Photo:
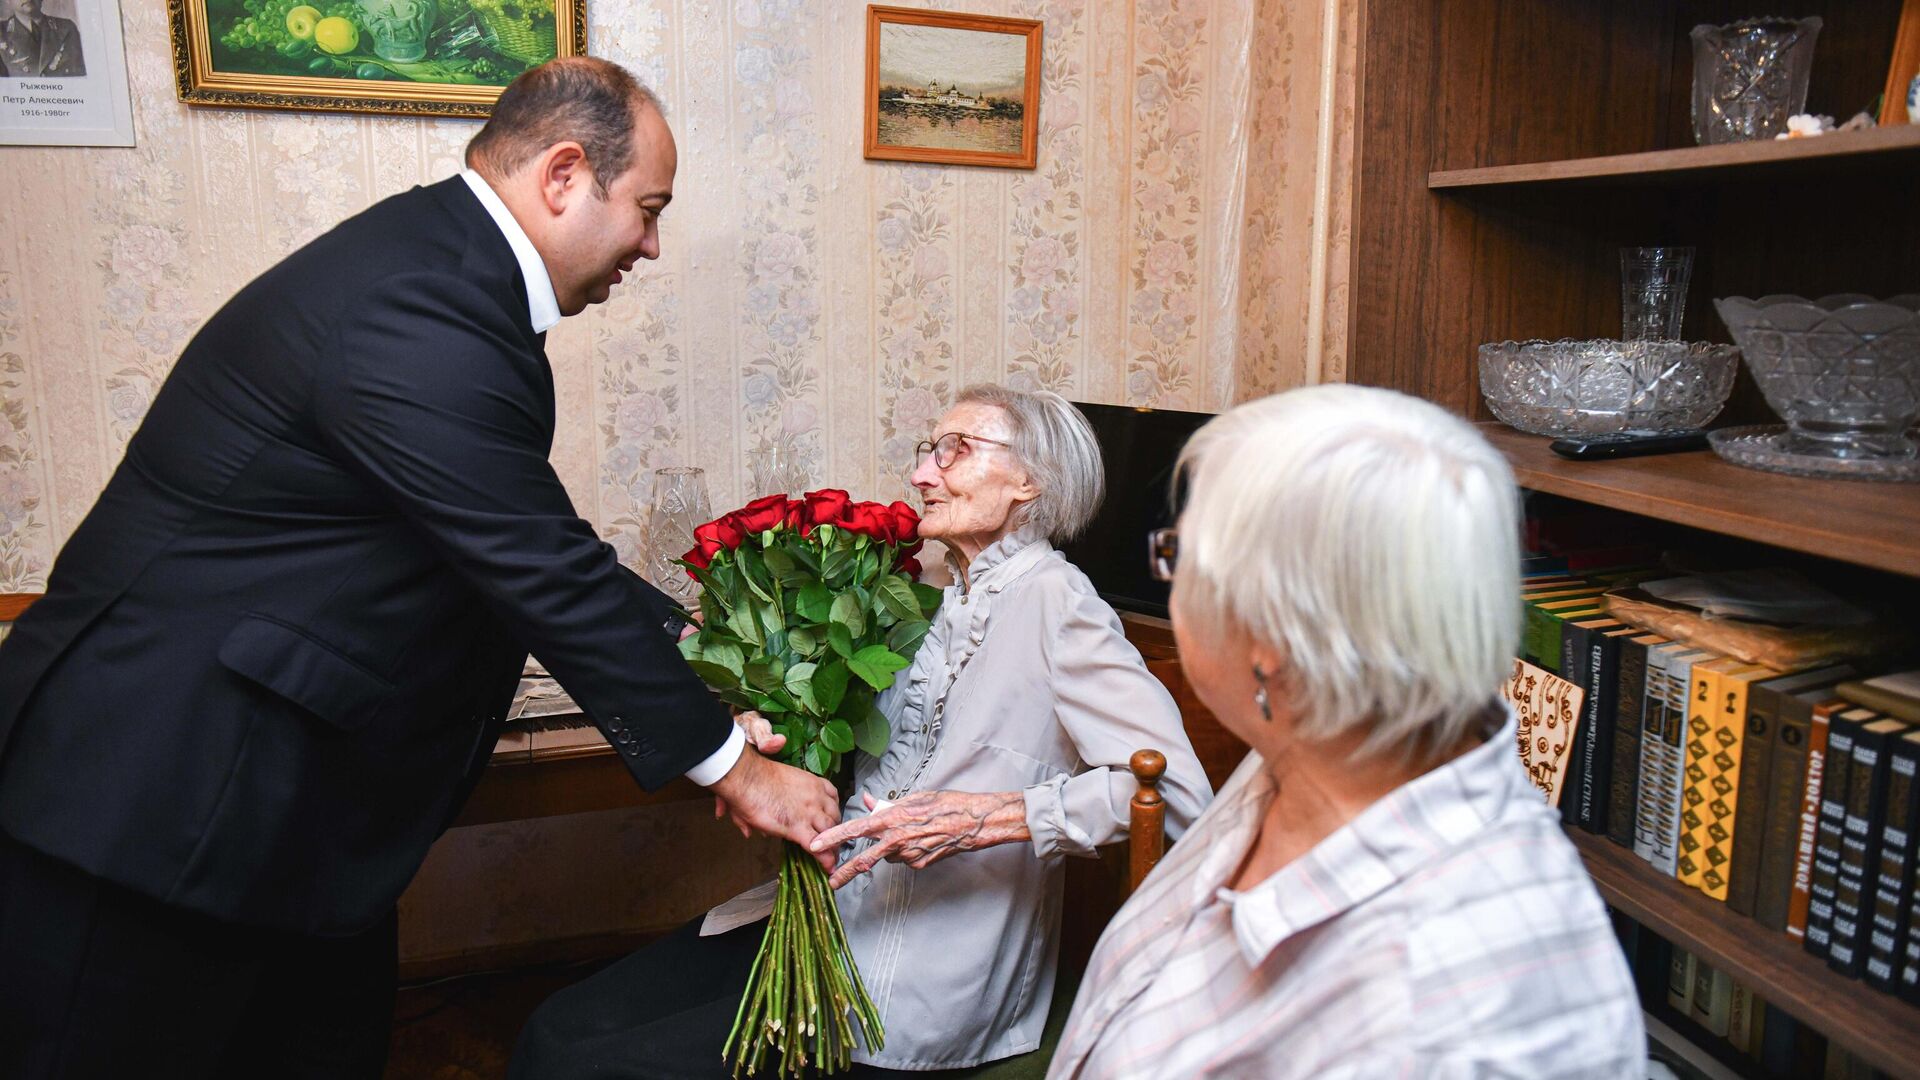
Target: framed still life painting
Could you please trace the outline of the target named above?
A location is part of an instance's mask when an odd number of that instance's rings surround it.
[[[869,159],[1034,168],[1037,154],[1042,27],[1041,21],[878,6],[868,6],[864,156]]]
[[[507,83],[528,68],[554,58],[585,54],[585,0],[168,0],[178,97],[189,104],[484,117]]]

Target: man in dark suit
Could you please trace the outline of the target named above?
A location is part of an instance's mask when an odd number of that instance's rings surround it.
[[[71,20],[44,14],[42,0],[14,0],[12,13],[0,23],[0,57],[5,66],[0,68],[0,76],[10,72],[16,77],[80,77],[86,74],[80,34],[77,25]]]
[[[507,89],[469,149],[467,174],[388,199],[335,228],[247,285],[213,316],[181,355],[101,497],[59,556],[45,593],[0,649],[0,1076],[378,1076],[385,1054],[394,980],[394,902],[485,766],[527,651],[537,654],[601,728],[641,785],[654,789],[683,774],[710,786],[739,823],[803,843],[839,818],[830,784],[759,756],[678,656],[667,601],[624,567],[575,511],[547,459],[555,421],[544,329],[606,297],[638,259],[658,257],[657,218],[671,197],[676,149],[656,102],[626,71],[583,57],[536,68]]]

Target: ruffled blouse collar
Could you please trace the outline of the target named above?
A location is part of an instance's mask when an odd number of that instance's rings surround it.
[[[997,579],[996,570],[1006,565],[1013,557],[1034,544],[1047,544],[1046,538],[1040,530],[1029,525],[1015,530],[986,548],[968,564],[963,562],[950,546],[945,557],[956,588],[965,593]]]

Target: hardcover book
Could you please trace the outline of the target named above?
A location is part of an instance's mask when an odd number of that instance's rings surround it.
[[[1890,746],[1887,757],[1888,776],[1878,862],[1871,880],[1873,897],[1868,924],[1864,979],[1876,988],[1894,993],[1899,988],[1912,896],[1914,853],[1913,830],[1920,814],[1920,731],[1908,731]]]
[[[1811,886],[1820,838],[1820,830],[1827,785],[1826,767],[1830,750],[1831,718],[1848,707],[1842,699],[1832,699],[1815,706],[1809,731],[1807,764],[1801,800],[1800,834],[1797,839],[1786,931],[1790,937],[1801,939],[1804,946],[1811,905]]]
[[[1827,750],[1826,770],[1822,785],[1821,808],[1815,843],[1804,946],[1808,952],[1825,959],[1831,950],[1834,909],[1852,773],[1852,755],[1857,735],[1866,724],[1880,718],[1873,710],[1854,708],[1837,713],[1831,718]]]
[[[1633,845],[1638,796],[1641,735],[1646,705],[1649,648],[1667,642],[1657,634],[1629,634],[1618,642],[1613,739],[1607,834],[1612,841],[1630,849]]]
[[[1878,718],[1864,725],[1854,736],[1842,836],[1841,854],[1836,875],[1834,910],[1828,959],[1831,967],[1853,978],[1862,973],[1867,942],[1866,928],[1873,896],[1871,877],[1878,863],[1892,743],[1912,727],[1900,719]]]
[[[1501,696],[1512,705],[1518,718],[1517,749],[1532,781],[1541,790],[1549,805],[1557,806],[1562,798],[1572,742],[1585,696],[1582,688],[1516,657],[1512,676],[1502,685]]]
[[[1722,658],[1693,665],[1682,795],[1682,824],[1675,875],[1684,883],[1714,895],[1708,876],[1719,885],[1717,899],[1725,899],[1725,877],[1722,869],[1729,855],[1722,845],[1729,832],[1733,787],[1726,774],[1736,763],[1739,721],[1729,723],[1723,713],[1722,676],[1752,667],[1732,658]]]
[[[1852,668],[1842,665],[1755,683],[1749,697],[1749,731],[1756,712],[1774,730],[1765,767],[1755,760],[1743,767],[1741,800],[1736,830],[1743,839],[1735,845],[1730,907],[1746,882],[1753,884],[1752,915],[1770,929],[1785,930],[1793,885],[1795,856],[1803,823],[1802,809],[1814,705],[1831,697],[1831,684],[1852,674]],[[1763,794],[1755,800],[1748,795],[1748,780],[1759,782]],[[1810,830],[1815,819],[1807,818],[1804,824]],[[1748,838],[1758,838],[1758,844],[1748,843]]]

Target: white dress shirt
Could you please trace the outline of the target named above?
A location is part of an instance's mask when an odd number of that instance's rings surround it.
[[[528,294],[530,324],[536,333],[545,333],[560,322],[562,317],[549,273],[540,254],[506,205],[480,174],[471,169],[464,169],[460,175],[501,231],[517,259]],[[728,773],[745,750],[745,736],[738,726],[734,726],[721,747],[684,775],[700,786],[712,786]]]
[[[1514,751],[1516,725],[1510,712],[1504,728],[1481,746],[1395,790],[1272,876],[1240,892],[1229,887],[1257,834],[1276,787],[1259,754],[1251,752],[1208,810],[1161,862],[1103,933],[1048,1074],[1049,1078],[1331,1078],[1416,1077],[1643,1078],[1646,1037],[1634,985],[1600,898],[1554,813],[1533,789]]]

